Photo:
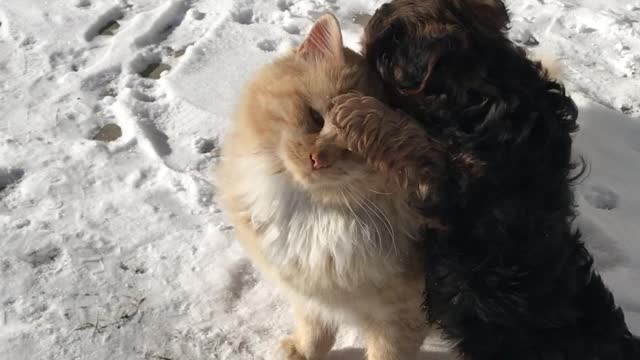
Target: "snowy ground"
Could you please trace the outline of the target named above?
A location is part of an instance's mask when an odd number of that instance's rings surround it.
[[[382,1],[374,0],[67,0],[0,0],[0,353],[3,359],[265,359],[270,350],[292,325],[287,307],[269,284],[260,280],[236,243],[214,199],[215,189],[207,178],[207,168],[216,165],[218,145],[240,88],[254,69],[300,41],[315,17],[329,9],[338,15],[343,25],[347,44],[356,49],[362,23]],[[611,285],[635,333],[640,333],[640,171],[640,4],[637,0],[511,0],[514,39],[529,44],[532,51],[544,49],[556,54],[565,70],[564,76],[581,109],[581,128],[576,147],[591,163],[591,175],[579,188],[580,224],[607,282]],[[361,341],[352,330],[342,332],[333,359],[362,359]],[[437,340],[427,341],[422,359],[452,359]]]

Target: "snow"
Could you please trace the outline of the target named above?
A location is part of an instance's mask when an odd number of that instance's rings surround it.
[[[314,19],[327,10],[336,13],[343,26],[345,43],[357,50],[363,22],[383,1],[373,0],[77,0],[71,1],[1,0],[0,5],[0,247],[0,352],[5,359],[267,359],[278,339],[293,327],[290,312],[275,288],[258,275],[233,238],[233,231],[219,209],[208,169],[216,166],[220,142],[241,87],[256,69],[290,47],[299,44]],[[608,284],[612,287],[634,333],[640,333],[640,160],[640,1],[583,0],[513,0],[508,2],[513,18],[513,39],[529,44],[532,53],[555,54],[564,70],[563,76],[581,111],[576,151],[588,158],[591,174],[577,189],[581,215],[578,222]],[[360,359],[363,355],[361,338],[350,328],[342,332],[332,359]],[[453,359],[440,340],[428,339],[421,359]]]

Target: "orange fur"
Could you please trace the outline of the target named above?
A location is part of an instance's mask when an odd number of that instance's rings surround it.
[[[307,44],[262,69],[247,87],[224,145],[222,162],[218,172],[220,199],[236,229],[236,236],[258,268],[283,289],[290,299],[296,318],[296,331],[281,343],[280,357],[289,360],[321,359],[332,347],[338,326],[344,322],[350,322],[361,328],[367,339],[369,360],[402,360],[414,358],[427,331],[420,308],[424,286],[421,255],[415,237],[422,225],[414,211],[408,204],[408,193],[398,187],[389,187],[385,176],[359,156],[349,151],[343,143],[337,128],[329,122],[319,123],[320,116],[329,114],[335,96],[355,90],[379,98],[382,89],[360,55],[342,47],[337,21],[327,14],[315,25],[323,29],[312,35],[331,38],[313,38],[314,44],[341,44],[338,54],[329,46],[311,46]],[[318,154],[329,166],[314,171],[310,163],[310,154]]]

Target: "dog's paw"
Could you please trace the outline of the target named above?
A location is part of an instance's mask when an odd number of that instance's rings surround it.
[[[329,117],[332,124],[339,129],[343,130],[347,128],[349,124],[360,121],[368,120],[373,118],[382,119],[387,109],[386,105],[374,97],[366,96],[356,92],[350,92],[336,97],[332,99],[333,108],[330,113]]]
[[[293,337],[287,337],[281,341],[275,355],[274,360],[307,360],[307,358],[299,352],[297,346]]]
[[[386,105],[374,97],[364,96],[361,94],[353,92],[335,97],[332,101],[333,106],[328,115],[327,120],[335,130],[338,140],[349,150],[358,153],[366,157],[367,149],[382,131],[383,127],[381,125],[386,116],[390,113]]]

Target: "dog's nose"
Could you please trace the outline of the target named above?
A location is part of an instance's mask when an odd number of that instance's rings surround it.
[[[401,94],[406,96],[407,95],[414,95],[420,93],[421,90],[422,92],[422,88],[419,83],[417,86],[407,87],[399,87],[401,86],[396,87],[397,91]]]
[[[396,88],[400,93],[404,94],[408,94],[415,93],[420,91],[422,87],[422,82],[417,79],[396,79]]]

